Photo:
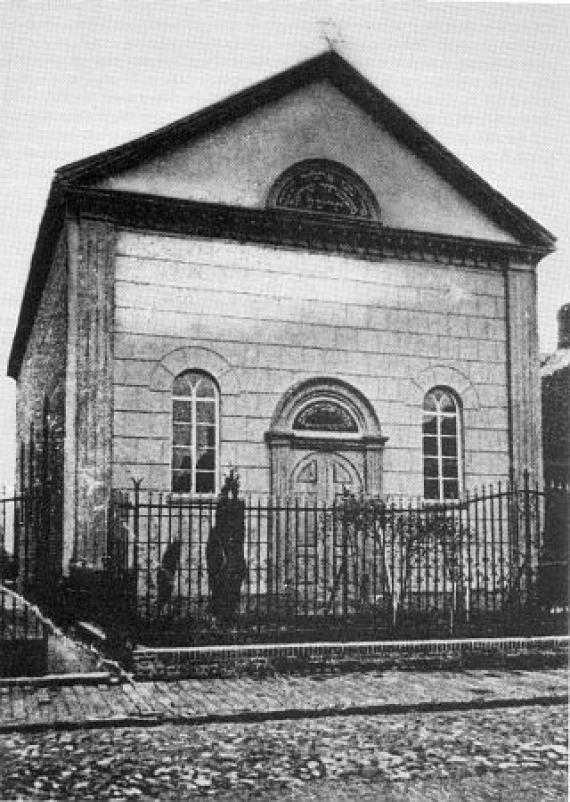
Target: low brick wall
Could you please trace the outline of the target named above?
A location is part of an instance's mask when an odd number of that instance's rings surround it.
[[[139,646],[132,653],[132,670],[137,679],[170,679],[235,676],[240,674],[255,675],[298,672],[330,673],[355,670],[459,668],[506,665],[510,667],[531,668],[565,664],[568,660],[569,636],[525,638],[497,638],[454,640],[394,641],[338,643],[284,644],[174,648],[156,648]]]

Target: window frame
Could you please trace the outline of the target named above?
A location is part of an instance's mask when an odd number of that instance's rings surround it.
[[[331,394],[325,394],[321,395],[316,395],[305,400],[296,409],[291,424],[291,430],[296,438],[309,438],[339,440],[352,440],[362,436],[362,431],[360,422],[355,410],[344,401]],[[322,429],[303,429],[295,428],[295,423],[300,415],[307,409],[321,402],[329,402],[343,409],[354,423],[356,427],[356,431],[351,432]]]
[[[205,371],[199,369],[187,368],[176,375],[173,381],[170,396],[170,496],[174,498],[214,498],[220,493],[220,393],[218,385],[214,377]],[[192,374],[208,380],[212,385],[214,392],[214,449],[214,489],[210,492],[200,492],[196,491],[197,475],[197,405],[198,397],[196,391],[198,384],[193,385],[192,395],[179,395],[174,393],[174,385],[177,379],[187,374]],[[176,447],[174,443],[174,403],[176,401],[191,401],[191,450],[190,491],[180,491],[174,490],[174,470],[183,471],[173,466]]]
[[[422,463],[423,501],[428,504],[459,504],[464,491],[464,437],[463,412],[460,395],[451,388],[443,385],[438,385],[431,388],[425,393],[422,404]],[[455,440],[456,452],[454,457],[457,467],[456,478],[446,477],[443,470],[444,461],[447,457],[443,452],[443,438],[451,436],[442,432],[442,419],[455,419]],[[427,399],[437,391],[441,391],[450,397],[455,405],[454,414],[442,411],[439,399],[435,398],[436,409],[432,411],[426,409]],[[428,480],[437,480],[438,498],[426,497],[426,481]],[[445,480],[457,481],[457,497],[445,497]],[[435,417],[436,425],[436,431],[435,436],[426,433],[424,428],[427,417]],[[434,438],[436,445],[436,454],[432,455],[425,452],[425,436]],[[432,477],[426,474],[426,460],[433,461],[435,456],[437,460],[437,475]]]
[[[293,163],[279,175],[269,191],[266,202],[266,207],[301,213],[335,220],[379,223],[381,219],[380,209],[375,194],[363,178],[343,163],[328,159],[316,158],[310,158]],[[339,182],[345,183],[359,199],[361,203],[367,211],[367,215],[353,215],[311,208],[301,204],[287,204],[282,202],[282,195],[285,190],[294,191],[303,188],[311,173],[324,174],[332,178],[332,183]]]

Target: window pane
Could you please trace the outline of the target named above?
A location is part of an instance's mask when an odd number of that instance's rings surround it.
[[[173,470],[172,475],[172,490],[176,493],[191,493],[191,473],[184,471],[179,471]]]
[[[176,377],[173,384],[173,395],[182,396],[191,396],[193,392],[192,374],[188,372],[185,372]]]
[[[443,456],[449,456],[453,457],[457,455],[457,441],[455,437],[441,437],[442,447],[442,452]]]
[[[441,430],[442,434],[447,435],[456,435],[456,417],[454,416],[452,417],[442,417],[441,422]]]
[[[436,456],[438,452],[437,451],[437,437],[423,437],[423,452],[425,456]]]
[[[191,401],[173,400],[173,420],[178,421],[191,422],[192,418],[192,405]]]
[[[205,450],[198,454],[197,461],[197,470],[213,470],[215,467],[215,454],[214,450]]]
[[[428,478],[438,477],[438,463],[437,459],[428,458],[424,460],[424,476]]]
[[[175,423],[173,427],[173,445],[177,446],[188,445],[192,445],[192,426],[187,424],[181,424]]]
[[[205,448],[214,448],[216,444],[216,428],[213,426],[200,425],[196,427],[197,447],[199,451]]]
[[[451,480],[445,480],[444,483],[444,499],[456,499],[459,497],[458,488],[458,482]]]
[[[446,412],[454,412],[456,408],[455,401],[452,396],[447,393],[443,393],[440,399],[440,405],[441,411]]]
[[[436,411],[437,407],[436,400],[434,393],[428,393],[425,397],[423,406],[424,410],[429,411]]]
[[[191,449],[185,448],[173,448],[173,469],[182,469],[191,470],[192,464]]]
[[[196,390],[196,394],[198,398],[215,398],[216,396],[215,388],[213,383],[209,378],[201,377],[197,384]]]
[[[456,479],[458,475],[458,465],[457,460],[453,459],[445,459],[442,462],[443,474],[445,478],[452,478]]]
[[[214,472],[207,472],[197,471],[196,476],[196,493],[211,493],[215,492],[215,476]]]
[[[437,432],[436,416],[424,415],[423,424],[423,430],[425,434],[436,434]]]
[[[215,423],[215,404],[211,401],[197,401],[196,406],[196,417],[198,423]]]
[[[439,499],[439,484],[437,480],[431,479],[424,479],[424,498],[429,499]]]

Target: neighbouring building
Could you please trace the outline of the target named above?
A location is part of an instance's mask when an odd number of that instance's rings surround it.
[[[97,563],[103,557],[110,490],[131,488],[134,477],[146,488],[168,494],[215,495],[228,468],[237,466],[246,492],[325,499],[346,487],[367,494],[453,500],[472,487],[505,480],[526,470],[541,477],[541,409],[536,317],[536,265],[554,249],[555,237],[470,170],[337,54],[329,51],[186,118],[132,142],[58,169],[39,231],[9,363],[9,375],[17,381],[18,482],[22,488],[39,485],[49,496],[49,542],[38,544],[39,560],[57,574],[75,560]]]
[[[562,306],[558,312],[558,337],[557,350],[543,358],[541,364],[544,478],[547,483],[570,485],[570,303]]]
[[[557,315],[558,325],[558,336],[557,349],[552,353],[542,357],[541,364],[544,477],[546,486],[550,488],[550,493],[545,497],[544,560],[542,580],[546,598],[550,599],[553,606],[568,611],[568,548],[570,536],[570,498],[568,492],[570,485],[570,302],[560,308]]]

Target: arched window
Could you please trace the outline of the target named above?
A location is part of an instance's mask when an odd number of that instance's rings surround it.
[[[188,370],[178,375],[174,381],[172,395],[172,491],[176,493],[198,493],[213,494],[217,492],[219,437],[219,396],[216,384],[207,374],[196,371]]]
[[[452,391],[444,387],[436,387],[429,391],[424,398],[423,411],[423,452],[424,496],[426,500],[444,501],[458,499],[462,489],[462,446],[461,413],[459,401]]]
[[[333,161],[321,159],[310,159],[295,164],[288,168],[277,180],[269,193],[267,205],[274,208],[300,210],[326,215],[338,216],[370,221],[380,221],[380,213],[376,199],[369,187],[358,175],[344,165]]]
[[[303,407],[294,419],[292,427],[294,431],[343,434],[359,433],[358,426],[353,416],[346,407],[334,399],[324,398],[318,398]]]

